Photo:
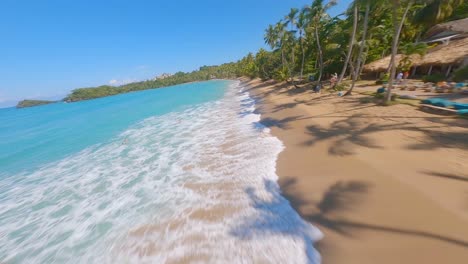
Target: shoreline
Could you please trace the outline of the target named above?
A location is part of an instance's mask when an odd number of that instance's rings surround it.
[[[463,161],[468,159],[467,142],[468,120],[448,118],[421,112],[408,105],[381,107],[359,101],[360,95],[344,98],[331,94],[313,94],[305,90],[290,88],[287,84],[268,81],[241,79],[247,90],[256,100],[262,123],[271,129],[271,133],[282,141],[285,148],[278,156],[276,169],[283,196],[289,200],[293,208],[306,220],[324,232],[324,239],[314,245],[320,253],[324,263],[463,263],[468,257],[468,168]]]

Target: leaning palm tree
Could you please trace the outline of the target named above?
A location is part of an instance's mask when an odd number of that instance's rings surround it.
[[[392,19],[394,31],[393,33],[392,50],[390,61],[390,69],[389,80],[385,102],[389,102],[391,98],[391,94],[393,86],[393,82],[395,77],[396,71],[396,67],[395,62],[398,49],[399,45],[399,39],[403,25],[409,10],[412,6],[416,0],[409,0],[405,2],[398,0],[392,0]],[[406,4],[401,20],[398,23],[398,9],[403,6],[401,4]]]
[[[359,49],[358,53],[355,67],[355,71],[352,77],[352,83],[350,88],[346,93],[345,95],[351,95],[356,81],[359,77],[360,76],[361,68],[363,60],[363,55],[364,49],[366,45],[366,40],[368,27],[368,23],[371,4],[371,0],[355,0],[354,5],[361,4],[365,4],[365,11],[364,20],[363,24],[362,37],[361,41],[359,45]]]
[[[361,0],[359,1],[364,2],[365,6],[365,10],[363,26],[362,36],[359,48],[358,56],[356,64],[356,77],[359,77],[361,70],[363,60],[364,62],[363,54],[364,50],[366,47],[367,34],[369,21],[369,16],[371,5],[371,0]],[[377,2],[379,1],[373,1],[375,2],[373,3]],[[354,81],[353,84],[354,86]]]
[[[356,30],[357,30],[358,12],[358,5],[354,3],[353,11],[354,9],[353,18],[353,24],[352,31],[349,42],[348,51],[346,55],[345,61],[343,66],[342,71],[338,79],[337,84],[339,84],[343,79],[347,69],[347,67],[350,61],[353,48],[355,40]]]
[[[404,22],[409,11],[413,4],[418,3],[423,4],[423,9],[435,4],[438,8],[436,14],[436,18],[440,19],[445,17],[452,13],[454,7],[460,5],[465,1],[461,0],[409,0],[405,1],[399,0],[392,0],[392,18],[394,30],[394,34],[392,47],[392,51],[390,63],[390,70],[389,83],[387,91],[386,99],[387,103],[391,98],[391,92],[393,85],[393,81],[396,73],[396,69],[395,60],[397,54],[399,43],[399,39],[403,26]],[[404,6],[406,6],[399,24],[398,22],[398,9]]]
[[[321,27],[322,19],[328,9],[336,4],[336,0],[331,0],[326,4],[324,6],[324,0],[314,0],[310,6],[306,6],[305,9],[308,15],[309,19],[310,27],[313,28],[315,38],[317,47],[318,55],[319,69],[319,73],[318,82],[320,82],[323,74],[323,69],[324,65],[323,60],[323,51],[321,46],[319,32]]]

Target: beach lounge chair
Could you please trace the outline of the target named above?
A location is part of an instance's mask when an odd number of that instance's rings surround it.
[[[457,113],[458,115],[463,116],[468,116],[468,109],[461,109],[463,110],[458,110]]]
[[[442,107],[426,104],[421,104],[420,107],[420,109],[425,111],[434,113],[435,112],[439,114],[448,115],[453,115],[457,114],[457,110],[456,110],[444,107]],[[458,110],[459,111],[464,111],[462,110]]]
[[[445,107],[445,108],[453,106],[454,103],[448,100],[440,98],[432,98],[428,99],[422,100],[422,104],[432,105],[434,106],[441,107]]]
[[[464,110],[468,109],[468,104],[464,103],[453,103],[453,105],[452,105],[454,109],[459,110]]]

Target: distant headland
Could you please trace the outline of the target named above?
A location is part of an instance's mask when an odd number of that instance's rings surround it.
[[[200,81],[204,81],[212,79],[231,79],[242,75],[241,69],[244,67],[238,63],[227,63],[216,66],[202,66],[197,70],[190,72],[178,72],[172,75],[170,74],[163,74],[153,79],[149,80],[131,83],[119,86],[101,85],[103,86],[74,89],[71,93],[61,100],[67,102],[75,102],[120,94],[125,93],[144,90],[153,89],[181,84],[186,83]],[[23,100],[17,104],[16,108],[20,108],[36,106],[52,103],[56,101],[32,100]]]
[[[49,104],[57,102],[58,101],[40,100],[23,100],[17,103],[16,108],[23,108],[37,106]]]

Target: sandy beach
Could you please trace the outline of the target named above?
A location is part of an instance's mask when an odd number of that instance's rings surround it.
[[[294,88],[282,83],[242,79],[250,93],[258,99],[258,109],[262,116],[262,123],[271,128],[272,133],[284,143],[286,149],[278,156],[277,171],[282,192],[304,219],[316,226],[324,233],[324,238],[316,245],[322,256],[323,263],[465,263],[468,259],[468,155],[468,120],[420,112],[415,106],[397,105],[385,107],[362,101],[363,95],[356,94],[349,97],[340,97],[330,93],[314,94],[307,90]]]

